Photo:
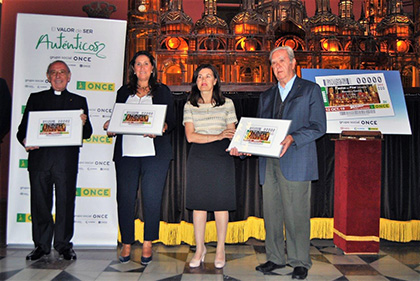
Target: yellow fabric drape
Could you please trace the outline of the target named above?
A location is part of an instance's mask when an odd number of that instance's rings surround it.
[[[380,229],[379,238],[397,242],[401,242],[420,241],[420,220],[402,221],[397,221],[380,218]],[[250,238],[254,238],[260,240],[265,240],[264,220],[262,218],[248,217],[246,220],[229,223],[227,232],[226,243],[244,243]],[[195,245],[193,224],[182,221],[179,223],[168,223],[160,221],[160,239],[154,242],[161,242],[166,245],[177,245],[184,243],[191,245]],[[311,218],[311,239],[332,239],[334,228],[334,218]],[[215,221],[208,221],[206,227],[205,242],[212,242],[217,241],[217,235]],[[143,229],[144,223],[139,220],[135,220],[135,239],[143,243]]]
[[[380,223],[380,237],[388,240],[397,242],[401,242],[420,241],[420,220],[402,221],[395,221],[387,219],[381,218]]]

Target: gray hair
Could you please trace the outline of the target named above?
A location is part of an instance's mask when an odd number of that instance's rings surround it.
[[[277,47],[270,52],[269,58],[270,64],[271,62],[271,61],[273,53],[279,50],[286,50],[289,58],[291,62],[295,57],[294,52],[292,48],[288,46],[279,46],[281,47]]]
[[[61,60],[57,60],[52,62],[48,65],[47,70],[47,74],[49,73],[51,66],[57,63],[61,63],[64,64],[68,72],[71,73],[69,66],[63,61]]]

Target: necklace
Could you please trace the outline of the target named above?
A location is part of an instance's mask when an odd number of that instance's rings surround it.
[[[148,85],[143,87],[143,86],[138,85],[137,88],[138,90],[145,91],[147,90],[148,92],[150,90],[150,86]]]
[[[137,87],[137,91],[136,92],[140,97],[144,96],[148,94],[150,90],[150,86],[149,85],[144,87],[138,85]]]

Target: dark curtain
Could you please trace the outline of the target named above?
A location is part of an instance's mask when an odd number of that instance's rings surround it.
[[[420,157],[419,118],[420,96],[406,97],[407,107],[413,135],[385,135],[382,145],[382,194],[381,217],[389,219],[403,221],[407,220],[420,219]],[[182,221],[192,222],[192,212],[185,209],[186,162],[190,145],[186,141],[182,124],[183,116],[183,109],[187,94],[175,95],[175,111],[178,125],[172,134],[172,141],[174,152],[174,158],[169,169],[162,205],[162,220],[171,223],[176,223]],[[311,217],[333,218],[334,214],[333,210],[334,190],[334,139],[337,135],[328,134],[317,141],[319,164],[319,180],[312,182]],[[262,199],[261,188],[258,182],[258,157],[249,157],[243,160],[235,158],[236,178],[237,210],[230,213],[230,221],[241,221],[250,216],[262,217]],[[255,117],[258,103],[258,93],[241,93],[225,94],[234,101],[238,120],[242,117]],[[137,211],[138,217],[142,220],[142,211],[139,207]],[[208,220],[214,220],[213,214],[209,213]],[[141,200],[141,193],[139,192],[139,200]]]
[[[384,139],[382,153],[382,183],[381,206],[381,217],[393,220],[403,221],[420,219],[420,145],[420,126],[419,128],[420,115],[419,111],[420,107],[420,96],[406,96],[406,103],[412,132],[411,136],[407,135],[403,136],[386,135]]]

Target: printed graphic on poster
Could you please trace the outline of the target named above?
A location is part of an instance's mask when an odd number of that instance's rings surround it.
[[[234,136],[228,148],[228,151],[235,147],[237,148],[239,152],[252,154],[253,155],[257,155],[271,157],[279,157],[281,152],[282,146],[280,144],[286,136],[291,122],[290,120],[282,120],[272,119],[256,118],[242,117],[238,125]]]
[[[143,127],[148,128],[146,127],[151,127],[152,122],[154,113],[153,111],[146,112],[140,111],[132,111],[128,110],[124,112],[122,122],[122,126],[128,126]]]
[[[394,116],[392,104],[383,73],[374,73],[372,74],[330,76],[315,76],[317,84],[321,86],[321,89],[325,103],[326,112],[328,120],[333,120],[360,117],[371,117]]]
[[[151,134],[161,136],[166,115],[166,111],[167,105],[150,104],[146,105],[140,104],[128,104],[116,103],[114,107],[108,129],[109,132],[123,134],[136,134],[140,135],[147,134]]]
[[[112,161],[113,149],[113,138],[108,138],[102,126],[110,117],[118,88],[122,85],[125,49],[126,21],[94,18],[28,14],[17,14],[16,33],[11,136],[9,177],[7,243],[32,245],[30,202],[30,188],[28,170],[28,154],[25,149],[17,140],[15,136],[30,94],[50,89],[46,74],[48,65],[52,62],[58,60],[64,61],[70,68],[71,78],[66,90],[87,98],[89,112],[83,112],[89,116],[93,129],[93,133],[90,139],[84,140],[80,149],[75,204],[75,229],[72,241],[75,245],[117,245],[118,226],[116,214],[116,204],[115,169]],[[38,139],[43,141],[60,139],[60,142],[72,137],[76,124],[73,119],[50,115],[39,119],[34,126],[30,125],[30,131],[34,129],[38,135]],[[80,120],[80,111],[78,117],[74,120]]]
[[[82,146],[82,121],[80,117],[84,110],[72,110],[62,111],[41,111],[29,112],[28,123],[28,127],[25,147],[37,146],[38,147],[63,146]]]
[[[271,145],[276,132],[276,128],[274,127],[250,127],[246,132],[244,137],[241,143],[246,145],[248,144],[265,146],[265,147],[269,148]]]
[[[327,118],[327,133],[340,133],[343,131],[379,131],[383,134],[411,134],[411,132],[400,75],[399,71],[369,70],[348,70],[326,69],[302,69],[302,77],[315,82],[321,87]]]

